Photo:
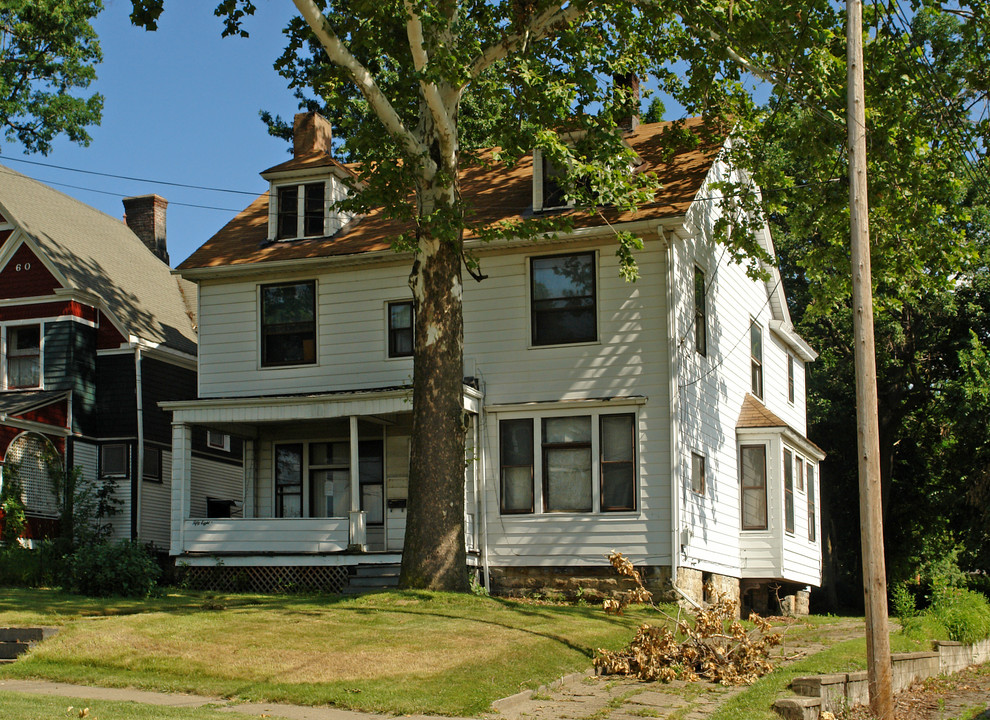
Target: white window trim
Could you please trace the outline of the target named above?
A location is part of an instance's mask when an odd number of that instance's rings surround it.
[[[224,432],[207,429],[207,435],[206,444],[208,448],[221,451],[228,452],[230,451],[231,439],[230,435]],[[222,441],[220,444],[212,443],[210,437],[212,432],[221,435]]]
[[[384,335],[383,356],[386,361],[390,362],[403,361],[408,362],[412,361],[412,355],[392,356],[389,354],[390,306],[394,304],[405,303],[413,303],[413,331],[414,335],[413,339],[415,343],[415,305],[412,299],[395,298],[385,301],[383,305],[384,329]]]
[[[689,489],[694,497],[701,498],[706,497],[709,487],[709,467],[708,456],[701,449],[692,449],[690,452],[690,459],[688,485]],[[694,458],[700,458],[702,465],[702,487],[700,491],[694,490]]]
[[[326,237],[328,233],[328,227],[330,223],[329,198],[331,191],[332,178],[327,177],[323,178],[307,178],[289,182],[271,183],[269,193],[269,241],[280,242],[290,242],[311,237]],[[323,233],[319,236],[304,236],[305,210],[305,186],[314,184],[323,182]],[[294,186],[297,188],[296,233],[294,237],[278,238],[278,194],[280,189]]]
[[[257,361],[256,370],[266,372],[304,368],[313,368],[320,367],[321,363],[320,324],[320,282],[318,278],[311,277],[295,280],[286,280],[258,283],[255,288],[256,300],[255,325]],[[314,285],[314,302],[315,346],[315,361],[311,363],[304,363],[280,365],[267,365],[263,363],[262,305],[263,301],[262,292],[263,287],[278,285],[300,284],[312,281]]]
[[[532,198],[534,212],[541,212],[551,210],[557,210],[573,208],[574,204],[572,200],[568,200],[563,204],[543,207],[543,183],[544,177],[543,164],[543,153],[541,149],[537,148],[533,152],[533,180],[532,187],[533,191]]]
[[[44,361],[45,357],[45,331],[46,321],[42,319],[27,319],[23,320],[11,321],[0,325],[0,386],[4,390],[45,390],[45,385]],[[39,382],[38,386],[10,388],[8,380],[8,330],[11,328],[33,326],[39,326]]]
[[[504,521],[532,517],[559,518],[615,517],[620,518],[639,517],[642,511],[641,484],[640,480],[642,459],[640,434],[641,420],[638,403],[581,404],[567,403],[567,408],[562,407],[563,403],[554,403],[551,407],[521,411],[504,408],[496,416],[494,424],[496,456],[500,447],[499,420],[533,419],[533,512],[501,513],[501,470],[500,459],[492,464],[495,472],[494,486],[499,495],[496,510]],[[544,510],[542,447],[542,420],[546,418],[571,417],[575,416],[590,416],[592,425],[591,456],[592,510],[587,512],[549,511]],[[600,438],[601,432],[600,417],[610,415],[631,415],[634,419],[634,433],[633,494],[635,510],[601,511],[601,459]]]
[[[527,349],[532,350],[558,349],[563,348],[595,346],[602,345],[600,321],[600,298],[601,294],[600,271],[600,253],[598,249],[585,249],[575,248],[570,250],[528,255],[524,256],[526,281]],[[572,343],[542,344],[538,345],[533,343],[533,295],[532,260],[558,256],[576,255],[592,254],[594,262],[595,304],[595,339]]]

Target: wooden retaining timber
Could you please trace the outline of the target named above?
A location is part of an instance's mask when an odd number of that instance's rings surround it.
[[[46,627],[18,628],[7,627],[9,628],[0,628],[0,663],[10,663],[29,650],[37,643],[52,636],[58,632],[58,628]]]
[[[780,698],[774,704],[775,711],[787,720],[818,720],[824,711],[837,713],[844,709],[869,703],[867,671],[796,678],[792,681],[791,688],[798,697]],[[893,689],[895,693],[905,690],[914,683],[934,676],[954,673],[973,665],[990,661],[990,638],[971,645],[948,641],[936,641],[932,652],[897,653],[892,655]]]

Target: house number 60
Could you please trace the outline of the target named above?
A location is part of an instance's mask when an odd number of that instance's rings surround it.
[[[31,269],[31,265],[30,262],[21,264],[17,264],[14,271],[19,272],[22,270],[27,271]]]

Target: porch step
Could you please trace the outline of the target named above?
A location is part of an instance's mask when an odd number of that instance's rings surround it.
[[[12,662],[29,650],[36,644],[49,637],[53,636],[59,630],[49,627],[42,627],[20,628],[6,627],[8,628],[0,628],[0,662],[5,663]]]
[[[359,594],[381,590],[391,589],[397,587],[400,569],[400,565],[396,563],[388,564],[362,564],[355,566],[353,571],[348,580],[348,585],[344,590],[344,594]]]

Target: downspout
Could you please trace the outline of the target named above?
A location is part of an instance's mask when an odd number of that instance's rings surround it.
[[[133,505],[135,517],[132,532],[132,538],[140,539],[142,488],[144,457],[143,397],[142,370],[142,357],[140,345],[135,346],[135,379],[137,426],[137,462],[135,486],[135,497]]]
[[[669,372],[669,394],[671,465],[671,516],[672,520],[671,535],[671,586],[677,592],[677,573],[680,554],[680,532],[681,518],[679,496],[680,476],[679,419],[679,398],[677,382],[677,365],[678,355],[676,325],[676,313],[674,283],[675,278],[674,263],[673,234],[661,228],[660,235],[666,241],[667,269],[667,332]]]
[[[482,563],[484,571],[484,584],[486,592],[490,592],[490,575],[488,545],[487,510],[487,489],[486,478],[487,472],[485,447],[487,447],[487,415],[485,411],[485,384],[482,380],[481,385],[482,396],[481,400],[477,432],[479,436],[480,444],[476,444],[480,464],[479,471],[481,478],[480,490],[481,494],[482,528]]]

